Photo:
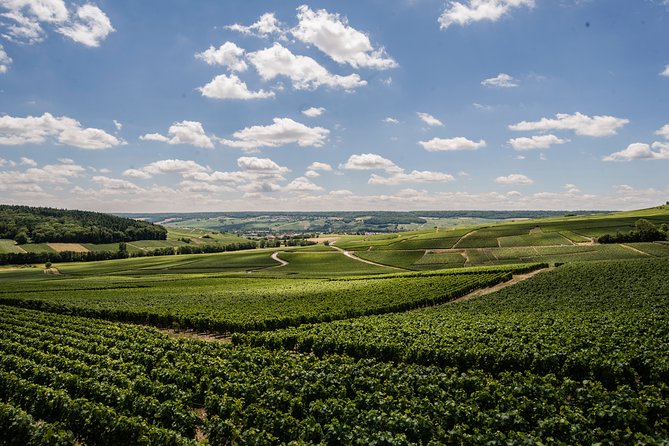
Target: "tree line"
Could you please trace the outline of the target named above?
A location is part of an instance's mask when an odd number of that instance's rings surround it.
[[[69,243],[116,243],[122,241],[151,240],[165,240],[167,236],[167,230],[160,226],[148,222],[119,217],[108,214],[86,211],[57,209],[45,207],[39,207],[0,205],[0,239],[14,239],[18,244],[33,243],[58,242]]]
[[[665,222],[658,228],[651,222],[645,219],[638,219],[635,224],[635,230],[628,233],[622,233],[619,231],[615,234],[606,234],[598,238],[598,242],[603,244],[618,243],[643,242],[648,242],[668,240],[669,238],[669,227]]]

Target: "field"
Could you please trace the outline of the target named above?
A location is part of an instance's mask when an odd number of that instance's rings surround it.
[[[623,225],[640,214],[664,220],[667,211],[643,210],[637,214],[601,215],[506,222],[493,226],[437,228],[391,234],[340,235],[332,246],[285,247],[220,253],[160,256],[89,262],[4,267],[0,271],[0,444],[114,445],[119,444],[193,445],[326,444],[547,444],[665,444],[669,436],[669,242],[599,245],[590,240],[594,232]],[[207,236],[233,244],[235,239],[198,229],[179,229],[166,241],[133,242],[128,249],[148,249],[164,243],[200,243]]]
[[[0,253],[18,253],[25,252],[12,240],[4,239],[0,239]]]

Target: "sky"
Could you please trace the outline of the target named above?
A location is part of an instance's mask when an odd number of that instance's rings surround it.
[[[664,204],[669,195],[669,0],[461,0],[269,1],[103,0],[0,0],[0,203],[120,212],[384,210],[632,209]]]

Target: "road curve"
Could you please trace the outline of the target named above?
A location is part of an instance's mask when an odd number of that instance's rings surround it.
[[[278,257],[278,254],[283,251],[275,251],[271,256],[272,259],[280,263],[280,265],[277,265],[272,268],[277,268],[285,266],[289,264],[290,263]]]

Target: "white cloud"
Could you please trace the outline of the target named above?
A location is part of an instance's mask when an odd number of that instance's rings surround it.
[[[437,182],[442,183],[454,181],[455,179],[452,175],[440,172],[422,171],[413,170],[409,173],[396,173],[388,177],[384,177],[374,174],[373,173],[368,181],[369,184],[380,185],[396,185],[406,183],[422,183]]]
[[[355,68],[364,68],[384,69],[394,68],[399,65],[391,58],[386,55],[384,48],[375,49],[366,35],[350,26],[346,17],[342,18],[337,14],[332,14],[323,9],[315,11],[304,5],[297,8],[299,24],[291,30],[292,35],[304,43],[313,45],[340,64],[348,64]]]
[[[84,149],[96,150],[109,148],[115,146],[125,144],[125,142],[99,129],[93,128],[82,128],[80,122],[68,117],[55,117],[49,113],[45,113],[41,116],[30,116],[23,118],[6,115],[0,117],[0,145],[43,144],[50,138],[54,138],[58,143]]]
[[[233,74],[229,76],[222,74],[217,76],[205,86],[198,88],[203,96],[216,99],[238,99],[242,100],[259,99],[274,97],[275,93],[272,91],[258,90],[260,91],[250,91],[245,83]]]
[[[248,67],[246,63],[243,59],[245,51],[234,43],[227,41],[218,48],[211,46],[203,52],[195,54],[195,57],[204,61],[210,65],[218,65],[226,67],[231,71],[241,72],[246,71]]]
[[[314,162],[309,165],[307,169],[309,170],[318,171],[318,170],[325,171],[332,171],[332,167],[330,164],[319,162]]]
[[[400,121],[392,117],[385,117],[387,118],[383,119],[383,122],[393,124],[398,124],[399,122]]]
[[[322,107],[311,107],[307,109],[302,111],[302,115],[303,114],[309,117],[317,117],[319,116],[326,111],[326,109]]]
[[[355,154],[350,156],[346,163],[340,165],[339,168],[349,170],[384,170],[387,172],[400,172],[403,170],[390,160],[383,157],[377,154],[368,153],[364,153],[359,155]]]
[[[139,169],[129,169],[123,172],[123,175],[128,177],[144,179],[149,179],[158,174],[177,173],[187,177],[191,177],[198,173],[205,173],[210,171],[210,168],[203,166],[192,160],[169,159],[165,160],[162,160],[151,163]]]
[[[666,65],[665,69],[660,73],[661,76],[665,76],[669,77],[669,65]]]
[[[635,143],[631,144],[625,149],[621,151],[613,153],[607,156],[603,157],[603,161],[621,161],[644,160],[648,160],[669,159],[669,143],[656,142],[651,145],[643,143]],[[651,149],[657,149],[655,151]]]
[[[103,11],[95,5],[88,4],[77,7],[75,18],[69,25],[56,28],[56,31],[68,37],[77,42],[90,47],[98,47],[101,41],[105,39],[111,32],[115,31],[109,19]]]
[[[321,127],[310,127],[289,118],[273,118],[273,124],[265,126],[256,126],[248,127],[238,131],[233,134],[235,140],[220,139],[220,142],[226,145],[247,150],[256,150],[262,147],[276,147],[295,143],[302,147],[322,147],[330,131]]]
[[[158,133],[148,133],[150,134],[145,134],[140,136],[139,138],[140,140],[151,141],[166,142],[170,141],[170,138]]]
[[[418,117],[425,123],[430,126],[443,126],[443,123],[438,119],[431,115],[427,113],[419,112],[417,112]]]
[[[147,134],[140,136],[140,140],[165,142],[171,145],[183,144],[192,145],[198,147],[213,149],[214,145],[211,138],[205,132],[200,122],[183,120],[183,121],[174,123],[169,127],[168,132],[169,137],[156,133]]]
[[[499,184],[512,185],[530,185],[534,183],[534,181],[528,177],[524,175],[520,174],[511,174],[507,176],[500,176],[496,178],[495,182]]]
[[[113,121],[114,125],[117,130],[117,131],[121,131],[123,126],[122,123],[114,119]]]
[[[298,90],[315,89],[321,86],[351,90],[366,85],[366,81],[360,79],[359,75],[354,73],[346,76],[333,75],[311,57],[296,55],[279,43],[275,43],[272,47],[248,54],[248,58],[255,67],[263,80],[271,80],[279,76],[286,76],[291,79],[293,87]]]
[[[265,13],[260,17],[258,21],[248,26],[237,24],[226,26],[226,28],[243,34],[266,38],[272,35],[279,35],[280,38],[286,33],[281,29],[281,24],[275,17],[274,13]]]
[[[493,109],[493,107],[489,105],[477,103],[473,103],[472,105],[477,109],[480,110],[489,111]]]
[[[509,139],[508,142],[514,149],[519,151],[523,150],[538,149],[546,149],[553,145],[564,144],[570,141],[567,139],[563,139],[551,134],[540,135],[529,137],[524,137]]]
[[[4,49],[3,45],[0,44],[0,74],[5,74],[8,70],[9,65],[12,63],[12,59],[8,56]]]
[[[669,124],[667,124],[665,125],[655,132],[655,134],[664,137],[665,139],[669,139]]]
[[[303,177],[296,178],[283,188],[285,191],[294,192],[319,192],[324,190],[323,188],[315,184],[307,178]]]
[[[511,76],[505,73],[499,73],[496,77],[485,79],[481,81],[481,85],[489,87],[508,88],[518,87],[517,81]]]
[[[3,36],[7,39],[21,43],[31,44],[43,41],[47,35],[42,25],[52,26],[55,31],[62,34],[76,42],[92,47],[97,47],[114,29],[108,17],[100,8],[92,4],[72,5],[76,10],[68,11],[66,4],[63,0],[4,0],[0,3],[0,7],[7,11],[0,15],[10,21],[1,24],[4,28]]]
[[[310,178],[316,178],[320,176],[320,175],[317,171],[311,170],[307,170],[304,175],[305,177]]]
[[[94,176],[91,180],[102,187],[101,193],[116,193],[120,192],[124,193],[131,192],[143,192],[144,189],[129,181],[121,179],[112,178],[104,176]]]
[[[428,141],[419,141],[418,143],[426,150],[431,152],[442,151],[467,151],[476,150],[486,147],[486,142],[482,139],[477,142],[468,139],[464,137],[449,138],[451,139],[434,138]]]
[[[281,174],[289,172],[291,170],[286,167],[281,166],[272,160],[268,158],[246,157],[240,157],[237,161],[238,166],[245,171],[250,171],[258,173]]]
[[[0,171],[0,186],[4,186],[1,190],[12,190],[19,186],[23,190],[41,191],[43,185],[56,185],[69,184],[71,179],[82,175],[86,169],[79,165],[69,162],[62,162],[59,164],[52,164],[46,165],[40,168],[35,167],[31,167],[22,172],[18,171]],[[30,185],[35,187],[25,188]]]
[[[509,126],[510,130],[521,131],[538,131],[561,130],[572,130],[578,135],[597,137],[611,136],[616,134],[617,130],[630,122],[628,119],[619,118],[611,116],[588,116],[577,112],[574,114],[568,114],[558,113],[554,119],[547,118],[543,118],[539,121],[530,122],[524,121]]]
[[[514,8],[534,6],[534,0],[468,0],[466,4],[455,1],[450,1],[447,8],[439,18],[440,29],[445,29],[454,24],[462,26],[468,25],[474,22],[485,20],[495,22]]]
[[[21,157],[20,159],[20,163],[18,164],[23,165],[33,167],[37,166],[37,163],[33,160],[29,158],[25,157]]]

